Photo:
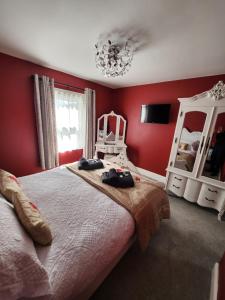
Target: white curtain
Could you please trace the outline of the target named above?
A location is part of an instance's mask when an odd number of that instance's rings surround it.
[[[58,152],[57,148],[56,127],[55,111],[54,90],[54,80],[44,76],[39,77],[36,73],[35,76],[35,106],[36,118],[38,137],[39,148],[40,160],[41,166],[43,170],[53,168],[59,165]]]
[[[86,131],[85,138],[84,157],[88,159],[93,158],[94,154],[95,143],[96,125],[96,106],[95,91],[87,88],[85,90],[86,116]]]
[[[83,149],[85,144],[85,137],[86,115],[86,107],[84,94],[69,91],[55,88],[55,97],[56,119],[56,124],[57,136],[58,148],[59,152],[63,152],[78,149]]]

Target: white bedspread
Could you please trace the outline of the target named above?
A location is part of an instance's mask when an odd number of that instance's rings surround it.
[[[54,238],[52,246],[46,247],[36,246],[38,255],[41,261],[46,268],[49,275],[54,295],[54,299],[76,299],[88,289],[98,276],[110,265],[126,246],[134,232],[134,221],[127,211],[108,197],[65,168],[61,167],[49,171],[28,176],[21,177],[20,181],[24,190],[33,202],[37,204],[42,214],[47,220],[52,230]]]
[[[0,300],[15,300],[24,297],[36,297],[52,293],[51,292],[51,288],[49,284],[48,274],[38,259],[36,251],[33,243],[20,224],[11,205],[0,195]]]

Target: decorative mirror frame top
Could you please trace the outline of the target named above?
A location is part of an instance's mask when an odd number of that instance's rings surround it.
[[[197,105],[207,105],[206,100],[207,98],[211,103],[214,102],[214,101],[219,103],[219,100],[223,99],[224,101],[225,95],[225,84],[223,81],[219,81],[218,83],[214,85],[212,89],[196,95],[192,97],[184,98],[178,98],[178,100],[182,103],[190,105],[196,105],[195,103],[197,100]]]

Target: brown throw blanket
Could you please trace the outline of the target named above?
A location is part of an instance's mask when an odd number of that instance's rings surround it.
[[[163,218],[170,218],[170,207],[167,195],[159,183],[151,181],[132,173],[135,181],[135,186],[131,188],[116,188],[108,185],[101,182],[101,174],[113,167],[118,169],[120,167],[111,163],[104,163],[104,165],[108,165],[104,169],[92,170],[93,171],[78,170],[78,163],[67,165],[67,168],[104,193],[116,202],[127,209],[130,212],[134,219],[136,224],[136,230],[139,243],[142,250],[146,249],[149,243],[151,236],[156,232],[160,225],[160,220]],[[136,176],[140,177],[140,180],[135,180]]]

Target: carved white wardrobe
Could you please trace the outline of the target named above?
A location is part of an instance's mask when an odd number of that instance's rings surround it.
[[[225,210],[225,155],[224,151],[225,121],[225,84],[220,81],[210,90],[198,95],[188,98],[179,98],[180,106],[175,133],[167,171],[167,177],[166,188],[177,196],[182,197],[191,202],[197,202],[199,205],[216,209],[219,212],[218,217],[219,221]],[[215,156],[218,152],[220,156],[215,158],[220,161],[219,167],[213,171]],[[220,144],[219,152],[214,149],[218,149],[218,137],[220,137]],[[223,152],[221,157],[221,148]]]

